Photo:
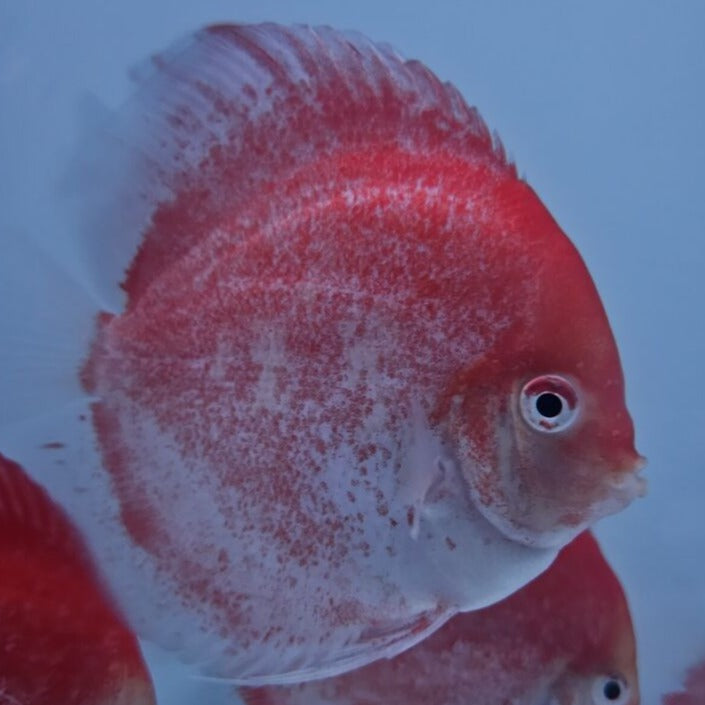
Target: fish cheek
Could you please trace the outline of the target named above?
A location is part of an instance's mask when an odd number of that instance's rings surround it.
[[[550,547],[564,540],[566,533],[578,533],[584,520],[583,503],[591,498],[589,483],[582,475],[581,466],[571,454],[563,439],[554,434],[540,434],[526,425],[511,405],[514,395],[508,393],[503,397],[507,402],[496,400],[491,404],[492,412],[483,416],[483,424],[473,425],[468,444],[469,451],[461,461],[465,478],[470,486],[472,497],[481,513],[508,538],[528,545]]]
[[[585,699],[586,694],[582,680],[570,671],[567,671],[554,683],[550,690],[550,695],[546,702],[550,705],[592,705],[589,699]]]
[[[489,522],[509,539],[528,545],[550,547],[564,539],[567,525],[570,533],[578,533],[582,517],[570,500],[573,496],[570,479],[575,470],[562,452],[561,439],[555,434],[541,434],[527,426],[520,415],[517,392],[508,385],[498,384],[492,388],[485,379],[483,384],[468,386],[464,398],[451,406],[450,427],[463,476],[467,483],[475,506]]]
[[[497,471],[498,493],[502,501],[493,508],[508,525],[504,532],[515,540],[531,545],[549,547],[562,538],[566,524],[578,526],[581,518],[571,507],[568,477],[569,473],[568,463],[562,453],[559,439],[539,435],[510,413],[504,424],[503,438],[498,437]]]
[[[550,544],[552,535],[565,535],[565,531],[577,533],[589,518],[591,505],[599,499],[598,485],[595,481],[594,468],[581,454],[582,446],[581,435],[578,429],[567,430],[566,435],[548,434],[544,435],[527,428],[517,430],[518,465],[522,476],[522,485],[528,497],[522,506],[523,511],[520,520],[523,526],[540,537],[541,543]]]
[[[517,539],[514,505],[514,499],[521,494],[520,490],[521,474],[516,472],[517,456],[511,416],[508,407],[509,394],[490,390],[487,385],[475,388],[450,410],[450,428],[462,475],[468,485],[473,503],[487,520],[510,539]]]

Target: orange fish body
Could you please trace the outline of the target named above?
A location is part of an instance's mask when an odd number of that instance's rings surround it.
[[[59,507],[28,478],[20,466],[0,456],[0,600],[0,705],[155,705],[154,692],[136,640],[106,594],[82,540]]]
[[[639,705],[635,637],[626,599],[619,583],[590,534],[584,532],[563,550],[551,567],[538,578],[504,601],[482,610],[457,615],[426,640],[393,659],[384,659],[339,677],[295,685],[241,690],[241,694],[247,705],[465,705],[470,702],[485,705],[544,705]]]
[[[61,499],[90,538],[114,589],[137,631],[210,673],[253,685],[334,675],[412,646],[458,611],[478,609],[505,597],[545,569],[563,544],[601,516],[619,510],[643,490],[617,350],[597,292],[577,252],[492,138],[476,111],[418,62],[406,62],[388,48],[333,30],[256,25],[206,28],[161,55],[137,76],[139,87],[109,128],[125,154],[86,149],[113,180],[84,226],[105,306],[79,364],[86,407],[48,431],[66,446],[54,459],[82,458],[84,492],[75,492],[47,466],[37,474]]]

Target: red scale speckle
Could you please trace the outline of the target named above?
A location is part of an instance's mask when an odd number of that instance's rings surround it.
[[[229,651],[256,662],[240,635],[252,630],[296,636],[297,643],[329,634],[340,610],[359,623],[335,636],[340,644],[375,617],[398,623],[415,619],[400,606],[407,586],[387,579],[389,512],[403,513],[399,489],[405,481],[407,438],[417,406],[466,471],[468,438],[480,449],[474,457],[486,461],[494,450],[497,417],[476,408],[513,379],[516,367],[545,360],[532,336],[553,341],[560,332],[560,350],[576,348],[576,337],[540,286],[548,271],[571,308],[595,309],[589,277],[555,223],[494,142],[474,109],[422,67],[347,40],[268,27],[217,27],[198,34],[173,67],[167,57],[155,70],[176,91],[153,135],[164,140],[165,162],[143,166],[169,200],[157,200],[123,285],[128,300],[123,314],[99,316],[95,341],[81,376],[85,389],[98,398],[92,418],[125,527],[157,573],[172,581],[188,609],[201,615],[201,629],[232,634]],[[498,499],[498,477],[486,470],[475,483],[473,498],[490,506]],[[264,649],[271,665],[297,662],[297,655]],[[361,603],[346,611],[339,600],[354,583]],[[325,606],[309,598],[322,585],[337,598]],[[188,62],[204,58],[214,58],[213,73]],[[293,579],[299,588],[289,594],[272,588]],[[407,508],[407,525],[416,527],[415,508]],[[538,311],[549,321],[538,330]],[[223,77],[215,69],[224,58]]]

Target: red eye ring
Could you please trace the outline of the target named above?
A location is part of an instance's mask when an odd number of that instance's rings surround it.
[[[574,422],[578,415],[579,409],[579,403],[577,391],[571,382],[562,376],[551,374],[537,377],[532,379],[525,384],[520,393],[520,409],[525,422],[533,429],[543,433],[553,433],[565,430]]]

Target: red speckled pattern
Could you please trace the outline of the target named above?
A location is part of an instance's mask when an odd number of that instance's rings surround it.
[[[534,576],[548,561],[542,552],[510,544],[511,533],[481,540],[475,501],[534,531],[534,494],[553,503],[540,507],[541,537],[569,520],[565,543],[605,497],[599,472],[562,465],[565,490],[539,471],[562,463],[541,448],[541,465],[523,486],[519,512],[492,473],[465,487],[477,464],[491,466],[507,406],[516,379],[548,364],[550,371],[579,365],[624,419],[611,425],[610,443],[631,442],[617,355],[599,299],[578,255],[529,187],[520,180],[474,110],[417,62],[403,62],[390,51],[328,29],[260,27],[212,27],[156,59],[128,110],[131,134],[148,158],[136,159],[128,184],[141,193],[149,216],[124,280],[125,311],[101,316],[81,381],[94,397],[93,419],[102,457],[120,506],[120,519],[170,610],[188,613],[215,655],[209,670],[238,678],[321,673],[322,664],[362,665],[400,638],[410,640],[461,606],[484,604],[512,590],[510,574]],[[439,505],[433,514],[422,509],[431,487]],[[570,464],[584,458],[575,438],[569,450]],[[521,456],[518,462],[530,477],[535,458]],[[464,552],[474,539],[477,550],[469,567]],[[486,365],[502,378],[481,378]],[[446,566],[435,574],[428,561]],[[590,338],[590,360],[581,345]]]

